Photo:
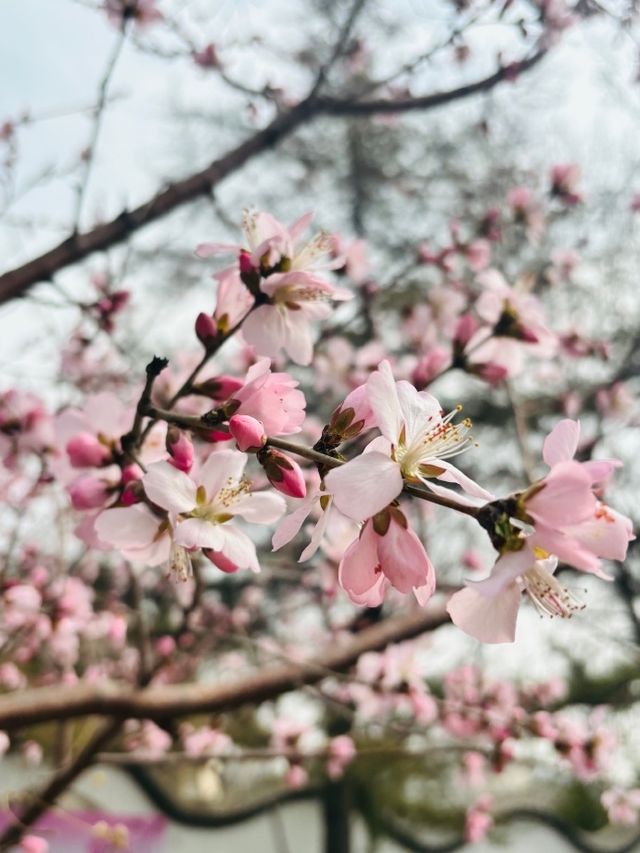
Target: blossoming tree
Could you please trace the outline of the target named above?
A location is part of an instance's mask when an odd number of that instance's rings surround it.
[[[389,70],[379,41],[389,38],[393,60],[403,51],[411,21],[393,22],[364,2],[326,4],[306,34],[312,44],[321,21],[327,44],[322,56],[286,53],[292,86],[247,83],[233,71],[235,43],[207,43],[194,18],[152,0],[110,0],[97,6],[116,38],[91,113],[91,141],[70,171],[76,187],[70,235],[0,274],[0,301],[22,300],[22,317],[45,307],[68,317],[52,345],[62,369],[46,389],[7,383],[0,395],[0,474],[4,498],[0,589],[0,753],[49,766],[52,775],[41,789],[25,791],[3,819],[0,850],[44,851],[57,840],[42,822],[87,767],[99,763],[126,766],[159,807],[178,820],[219,827],[240,798],[247,817],[294,796],[320,796],[326,825],[326,850],[350,850],[349,810],[357,810],[372,832],[414,850],[481,840],[498,823],[520,813],[550,822],[586,849],[581,832],[615,824],[631,834],[640,810],[638,763],[624,748],[635,723],[616,710],[633,703],[636,646],[595,672],[572,648],[599,620],[595,600],[622,611],[630,645],[640,640],[632,561],[634,518],[622,464],[635,461],[629,438],[637,427],[632,367],[638,357],[637,299],[621,319],[602,296],[608,255],[596,247],[591,291],[578,281],[580,235],[594,214],[577,165],[558,161],[540,174],[482,159],[483,192],[464,199],[464,179],[446,176],[467,204],[446,209],[432,231],[400,218],[421,189],[411,167],[392,176],[394,227],[378,219],[371,187],[380,187],[390,151],[402,162],[425,127],[410,128],[411,116],[527,82],[590,10],[561,3],[455,5],[442,36]],[[255,131],[201,170],[179,178],[115,217],[91,220],[87,211],[115,74],[128,48],[163,64],[176,59],[242,101]],[[347,127],[350,228],[333,221],[331,200],[321,203],[324,230],[297,204],[314,202],[304,178],[274,203],[283,219],[250,204],[272,192],[245,186],[231,205],[218,202],[217,185],[278,143],[292,145],[302,175],[317,181],[323,138],[335,146],[335,121]],[[491,54],[492,70],[422,95],[413,91],[431,62],[486,65],[488,56],[472,44],[479,27],[507,28],[509,57]],[[155,254],[169,271],[199,281],[196,292],[149,289],[142,301],[129,283],[128,263],[153,264]],[[214,211],[195,208],[181,252],[170,246],[173,223],[153,251],[136,243],[139,230],[204,198]],[[0,125],[7,185],[5,218],[20,200],[13,188],[23,133],[38,121],[27,114]],[[82,831],[96,843],[134,849],[126,825],[83,820]],[[513,645],[520,678],[469,661],[469,654]],[[546,799],[508,781],[533,762],[547,785]],[[587,294],[602,310],[593,330],[579,331],[573,314]],[[196,804],[181,789],[193,774],[204,782]],[[566,643],[553,672],[544,669],[552,643]],[[84,263],[80,283],[61,281],[68,267]],[[339,189],[341,163],[324,164]],[[152,319],[154,305],[168,311],[164,323]]]

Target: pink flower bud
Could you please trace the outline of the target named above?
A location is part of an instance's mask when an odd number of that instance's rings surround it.
[[[258,420],[248,415],[233,415],[229,421],[229,431],[236,441],[238,448],[242,451],[257,451],[265,444],[266,437],[262,423]]]
[[[109,461],[112,452],[93,435],[87,432],[81,432],[72,437],[66,445],[66,449],[71,465],[78,468],[89,467],[98,467]]]
[[[187,473],[190,471],[194,460],[194,450],[193,445],[186,433],[171,425],[167,431],[166,440],[166,448],[171,457],[170,462],[176,468]]]
[[[124,484],[129,484],[137,481],[141,479],[144,474],[138,464],[132,464],[122,468],[121,481]]]
[[[165,635],[157,639],[155,646],[155,652],[161,657],[168,657],[175,651],[176,647],[175,639],[169,635]]]
[[[224,401],[228,400],[234,393],[244,386],[243,380],[230,376],[223,375],[211,378],[201,383],[196,386],[198,392],[210,397],[215,400]]]
[[[272,485],[280,492],[290,497],[299,498],[306,497],[306,486],[302,470],[297,463],[279,451],[272,448],[265,448],[258,453],[257,458],[264,469],[267,477]]]
[[[105,481],[90,475],[86,475],[78,478],[69,486],[68,491],[74,508],[80,510],[85,510],[98,508],[104,505],[107,499],[109,492]]]
[[[241,274],[249,274],[254,272],[255,268],[253,264],[251,259],[251,255],[246,251],[241,251],[239,255],[239,268]]]
[[[496,363],[489,362],[473,366],[473,372],[490,384],[498,384],[506,379],[509,374],[508,368]]]
[[[454,334],[454,342],[462,347],[465,347],[478,328],[478,324],[475,318],[471,314],[467,313],[459,317]]]
[[[201,312],[196,319],[195,326],[195,331],[198,338],[205,348],[209,348],[217,342],[218,336],[218,328],[214,319],[208,314]]]
[[[238,566],[220,552],[209,549],[203,549],[203,554],[220,570],[228,574],[233,574],[237,572],[239,568]]]

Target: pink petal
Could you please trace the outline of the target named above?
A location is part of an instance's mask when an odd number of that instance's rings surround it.
[[[206,258],[214,254],[223,253],[236,252],[240,251],[240,246],[238,245],[222,243],[206,243],[206,242],[198,245],[195,250],[196,257]]]
[[[612,580],[602,569],[600,559],[593,553],[581,544],[578,539],[559,531],[538,523],[534,532],[529,539],[532,546],[537,546],[557,556],[559,560],[578,569],[595,575],[605,580]]]
[[[275,358],[282,348],[285,337],[284,320],[282,312],[276,307],[269,305],[259,307],[251,313],[243,323],[242,332],[246,341],[255,348],[258,354]]]
[[[309,559],[315,554],[319,547],[326,531],[330,517],[330,505],[321,512],[320,517],[314,527],[309,543],[300,555],[298,562],[303,562]]]
[[[415,533],[409,528],[404,528],[392,519],[386,534],[378,538],[378,553],[381,566],[384,573],[394,587],[404,593],[410,592],[415,588],[427,587],[434,591],[436,583],[434,568],[421,542]]]
[[[591,490],[592,478],[580,463],[572,461],[561,461],[556,463],[544,480],[544,486],[526,502],[526,509],[535,521],[554,527],[566,526],[579,523],[592,517],[595,512],[596,502]]]
[[[515,638],[516,621],[522,594],[516,584],[510,584],[498,595],[492,598],[488,598],[469,588],[461,590],[453,595],[447,605],[447,610],[454,624],[463,631],[481,642],[492,644],[513,642]]]
[[[168,462],[162,461],[150,465],[147,472],[142,479],[145,492],[148,498],[156,505],[173,512],[189,512],[196,506],[196,486],[193,480],[185,473],[177,469]]]
[[[397,444],[403,425],[403,416],[398,398],[396,385],[389,362],[385,360],[380,363],[378,370],[370,375],[366,384],[369,402],[376,418],[376,422],[382,434],[393,444]]]
[[[569,419],[562,419],[554,428],[545,439],[543,447],[543,459],[548,466],[552,467],[561,462],[573,459],[577,449],[580,436],[580,423]]]
[[[343,589],[350,595],[362,596],[368,593],[380,580],[381,573],[379,565],[377,546],[377,537],[371,524],[367,524],[360,535],[346,550],[339,567],[339,582]]]
[[[486,598],[493,598],[500,595],[517,577],[525,572],[535,564],[535,557],[526,544],[520,551],[509,551],[502,555],[496,562],[489,577],[478,581],[466,580],[467,585],[479,594]]]
[[[325,478],[326,490],[333,494],[335,506],[348,517],[358,521],[363,521],[385,508],[399,495],[403,487],[403,480],[398,464],[377,451],[358,456],[344,465],[329,472]]]

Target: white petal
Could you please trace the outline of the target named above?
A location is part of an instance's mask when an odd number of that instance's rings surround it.
[[[489,501],[493,500],[494,496],[470,478],[448,461],[437,458],[425,460],[425,464],[431,464],[437,467],[445,469],[445,473],[436,478],[447,482],[452,482],[461,486],[469,495]]]
[[[177,469],[165,460],[150,465],[142,480],[146,495],[156,505],[174,512],[189,512],[196,506],[196,485],[187,474]]]
[[[286,509],[286,502],[282,495],[271,492],[256,492],[242,495],[229,509],[234,515],[239,515],[249,522],[267,524],[273,523],[281,517]]]
[[[150,544],[157,535],[160,521],[144,504],[137,504],[130,507],[120,507],[104,510],[95,521],[95,530],[101,540],[116,547],[137,548]]]
[[[378,452],[371,452],[357,457],[344,465],[329,472],[325,478],[326,490],[333,494],[335,506],[344,514],[357,521],[363,521],[371,517],[389,505],[402,491],[403,481],[399,465],[388,457]]]
[[[403,424],[403,420],[397,393],[396,384],[388,360],[380,363],[377,371],[371,374],[366,383],[367,395],[372,409],[376,417],[376,422],[382,434],[393,444],[397,444]]]
[[[447,605],[447,610],[454,624],[466,633],[483,643],[503,643],[514,642],[516,623],[521,597],[520,591],[516,584],[510,584],[500,594],[493,598],[487,598],[472,589],[463,589],[452,596]]]
[[[276,307],[269,305],[264,305],[253,311],[243,323],[242,332],[245,339],[250,345],[254,346],[258,354],[274,358],[280,353],[285,337],[284,320],[280,310]]]
[[[438,426],[441,422],[441,407],[437,399],[426,392],[418,392],[412,384],[403,380],[397,383],[397,395],[402,415],[402,419],[406,429],[405,443],[410,446],[416,438],[421,437],[426,432]]]
[[[209,548],[213,550],[220,550],[224,540],[221,525],[215,524],[199,518],[189,518],[177,524],[175,535],[175,543],[186,548]]]
[[[241,569],[250,569],[255,572],[260,572],[260,567],[257,558],[255,546],[249,537],[244,533],[231,525],[224,525],[221,529],[223,536],[223,543],[221,547],[215,550],[221,550],[224,555]]]

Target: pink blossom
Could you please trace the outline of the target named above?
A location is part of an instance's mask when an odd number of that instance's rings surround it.
[[[304,421],[306,401],[303,393],[298,388],[298,383],[287,373],[271,373],[269,359],[261,359],[250,367],[246,375],[244,385],[235,391],[226,405],[233,415],[249,416],[262,423],[265,432],[270,436],[287,435],[299,432]]]
[[[285,510],[284,500],[278,495],[264,492],[252,492],[249,483],[242,475],[248,458],[245,454],[230,449],[211,453],[195,479],[164,461],[151,465],[143,478],[143,485],[147,496],[153,503],[167,511],[174,523],[174,544],[183,549],[190,550],[204,548],[220,553],[238,567],[259,571],[255,545],[248,536],[231,522],[234,517],[239,516],[248,522],[265,524],[277,520]]]
[[[332,311],[330,302],[351,299],[353,295],[348,291],[335,287],[316,275],[316,270],[340,267],[344,262],[341,258],[330,260],[331,242],[329,235],[321,233],[304,246],[298,247],[299,237],[311,222],[312,216],[308,213],[288,228],[269,214],[244,212],[243,230],[249,249],[229,244],[201,244],[195,251],[201,258],[218,253],[237,252],[239,259],[237,285],[242,280],[254,297],[260,296],[260,304],[249,315],[243,324],[243,335],[259,354],[275,358],[283,348],[293,361],[302,364],[310,364],[313,351],[310,320],[329,317]]]
[[[486,795],[477,801],[474,805],[467,809],[465,821],[465,840],[469,843],[477,843],[483,840],[486,836],[489,830],[493,825],[494,821],[489,811],[492,806],[492,798]]]
[[[240,270],[234,267],[230,267],[213,275],[218,284],[216,296],[216,306],[213,317],[218,333],[225,334],[235,327],[247,314],[253,305],[254,298],[242,280]]]
[[[309,778],[308,773],[304,767],[297,763],[291,763],[285,775],[284,781],[287,787],[293,790],[299,789],[303,787],[307,784]]]
[[[369,444],[364,453],[325,475],[325,486],[333,496],[336,507],[347,516],[360,521],[372,517],[391,503],[402,491],[404,480],[419,481],[438,494],[451,492],[434,484],[433,479],[460,485],[472,497],[483,501],[490,500],[492,496],[448,461],[471,445],[469,420],[456,424],[452,422],[457,410],[444,417],[438,400],[426,392],[419,392],[408,382],[394,380],[389,363],[383,360],[378,370],[367,380],[367,395],[382,436]]]
[[[357,754],[357,750],[352,738],[346,735],[340,735],[331,739],[328,750],[327,771],[328,776],[332,779],[337,779],[342,776],[346,767],[353,761]]]
[[[363,527],[358,538],[347,548],[339,566],[339,583],[355,604],[373,607],[382,604],[387,587],[392,586],[403,594],[413,591],[420,605],[425,605],[434,592],[436,581],[434,568],[422,544],[416,535],[409,527],[405,517],[396,507],[390,507],[375,519],[369,519]]]
[[[465,247],[465,256],[470,267],[473,271],[477,272],[488,267],[491,260],[491,255],[492,251],[490,242],[485,239],[477,239]]]
[[[481,642],[489,644],[514,642],[515,638],[516,621],[524,590],[541,614],[566,618],[584,607],[554,576],[558,560],[554,557],[539,560],[526,546],[519,551],[508,551],[498,559],[489,578],[482,581],[467,581],[467,587],[453,594],[447,605],[447,610],[454,624],[463,631]]]

